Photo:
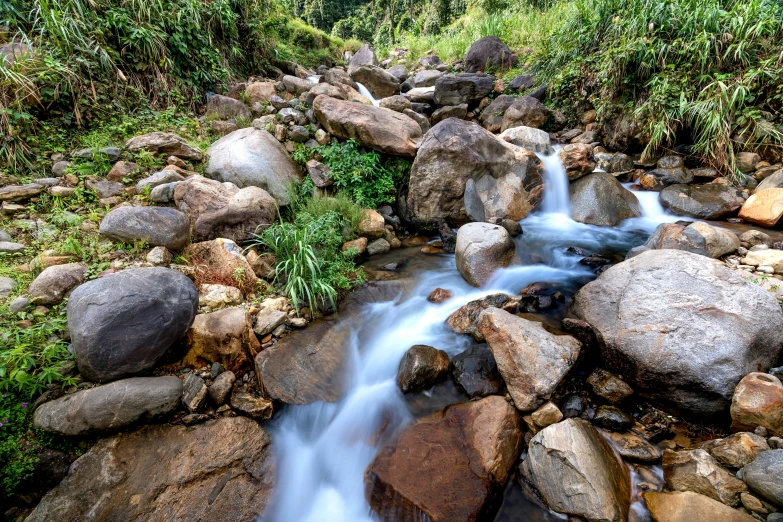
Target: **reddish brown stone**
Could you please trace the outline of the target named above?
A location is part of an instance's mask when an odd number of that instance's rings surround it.
[[[433,303],[441,303],[453,297],[452,291],[445,289],[441,288],[437,288],[428,295],[427,300]]]

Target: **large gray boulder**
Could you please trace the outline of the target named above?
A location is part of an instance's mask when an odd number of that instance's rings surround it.
[[[449,118],[437,124],[425,136],[412,167],[407,202],[411,220],[426,223],[445,220],[456,225],[471,221],[485,221],[493,217],[521,220],[538,206],[542,192],[542,168],[540,160],[531,152],[501,140],[475,123]]]
[[[301,182],[301,171],[280,143],[270,133],[249,126],[230,133],[212,144],[208,150],[209,161],[205,171],[206,176],[222,182],[231,182],[239,188],[254,186],[264,189],[282,206],[290,203],[289,189],[292,184]]]
[[[67,307],[68,326],[74,353],[79,370],[85,378],[98,382],[104,382],[144,372],[154,367],[174,342],[187,332],[194,320],[198,304],[198,293],[192,281],[178,271],[157,267],[127,269],[89,282],[77,287],[71,295]]]
[[[613,175],[603,172],[595,172],[572,182],[569,189],[573,219],[583,223],[604,226],[615,226],[626,219],[642,216],[640,205],[635,195],[623,187]]]
[[[380,99],[399,94],[400,90],[400,82],[385,70],[377,66],[371,65],[360,65],[352,70],[350,75],[353,80],[365,86],[376,99]]]
[[[485,72],[505,71],[515,66],[518,62],[518,58],[501,39],[496,36],[486,36],[473,43],[469,49],[465,57],[465,70],[470,73],[477,72]]]
[[[753,371],[766,371],[778,361],[783,349],[783,313],[772,294],[747,281],[725,266],[706,257],[678,250],[650,250],[610,268],[597,279],[583,287],[574,298],[573,311],[596,331],[605,368],[620,375],[642,396],[655,401],[666,409],[713,418],[724,413],[731,403],[732,392],[744,375]]]
[[[461,73],[459,74],[446,74],[438,78],[435,84],[434,101],[437,105],[444,106],[459,105],[464,103],[471,104],[480,100],[493,91],[495,78],[489,74],[469,73]]]
[[[626,522],[631,500],[631,481],[629,472],[607,441],[586,420],[571,418],[549,426],[533,437],[529,444],[528,455],[520,467],[523,478],[538,491],[549,508],[557,512],[580,517],[592,522]]]
[[[481,222],[464,224],[458,231],[455,252],[455,260],[458,271],[467,282],[474,286],[480,287],[488,281],[496,270],[509,266],[514,257],[515,251],[515,246],[508,231],[501,226]]]
[[[119,207],[109,212],[103,219],[99,228],[99,232],[110,239],[121,242],[130,243],[145,241],[151,246],[162,246],[174,251],[178,251],[184,248],[190,241],[190,222],[186,214],[174,209],[166,207],[146,206],[142,207]]]
[[[752,490],[760,495],[765,499],[779,506],[783,506],[783,481],[780,480],[783,475],[783,449],[777,449],[763,452],[754,460],[742,469],[742,478]]]
[[[379,64],[375,53],[369,45],[370,44],[364,44],[350,60],[348,68],[348,74],[352,73],[357,67],[364,65],[372,65],[376,66]]]
[[[182,393],[182,382],[175,376],[139,377],[120,380],[94,388],[79,391],[43,404],[35,410],[33,420],[35,427],[51,433],[68,436],[77,436],[98,431],[115,430],[142,420],[151,420],[173,411],[179,404]]]
[[[741,191],[731,185],[712,184],[694,185],[674,184],[664,188],[659,194],[659,198],[662,205],[674,213],[698,219],[716,220],[733,215],[739,211],[745,201]]]

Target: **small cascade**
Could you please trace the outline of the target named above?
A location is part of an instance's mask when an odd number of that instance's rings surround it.
[[[364,96],[370,100],[375,107],[379,106],[379,101],[375,99],[368,89],[362,84],[358,82],[356,82],[360,94]]]
[[[566,216],[570,216],[570,208],[569,181],[563,165],[558,153],[561,147],[555,145],[555,152],[549,155],[545,155],[541,153],[536,154],[542,162],[544,167],[545,190],[541,208],[544,213],[553,214],[560,214]]]
[[[308,76],[306,79],[310,82],[316,84],[318,84],[320,81],[321,75],[311,75],[313,76]]]

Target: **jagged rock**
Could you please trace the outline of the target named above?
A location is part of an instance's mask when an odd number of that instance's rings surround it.
[[[447,374],[449,367],[449,358],[446,352],[424,345],[414,345],[406,352],[401,361],[397,375],[397,384],[404,393],[414,392],[428,387],[435,383]]]
[[[313,86],[311,82],[305,79],[290,75],[286,75],[282,77],[281,81],[286,91],[297,97],[304,93],[308,92]]]
[[[141,150],[145,150],[154,154],[164,154],[168,156],[175,156],[183,159],[199,161],[203,158],[203,153],[198,149],[187,144],[184,139],[177,135],[172,133],[162,132],[153,132],[129,139],[124,146],[130,152],[137,152]],[[109,178],[114,179],[110,173]]]
[[[535,74],[526,73],[515,76],[508,84],[507,89],[513,91],[523,91],[532,88],[534,85]]]
[[[604,435],[610,439],[613,445],[624,459],[645,463],[657,463],[661,458],[661,451],[638,435],[632,432],[621,433],[604,431]]]
[[[732,506],[737,506],[740,502],[740,493],[747,490],[745,484],[723,469],[710,454],[701,449],[674,452],[669,450],[664,451],[663,460],[664,477],[668,488],[674,491],[692,491],[709,497]]]
[[[471,73],[460,73],[458,74],[445,74],[436,80],[434,94],[434,102],[439,106],[456,105],[465,103],[470,104],[482,99],[493,91],[495,78],[489,74]]]
[[[101,234],[113,240],[128,243],[144,241],[153,246],[163,246],[173,251],[182,250],[190,241],[190,222],[186,214],[171,208],[146,206],[148,207],[119,207],[109,212],[102,220],[99,230]]]
[[[235,372],[241,372],[251,366],[253,357],[261,350],[261,346],[253,331],[251,318],[247,311],[239,307],[232,307],[205,314],[198,314],[187,334],[188,352],[180,364],[186,367],[200,367],[206,364],[219,363],[228,370]]]
[[[266,420],[272,417],[273,411],[273,402],[256,392],[246,391],[236,388],[234,389],[230,399],[230,404],[233,409],[258,420]]]
[[[518,62],[518,58],[498,36],[486,36],[473,43],[466,54],[464,62],[466,72],[505,71],[514,67]]]
[[[753,522],[757,520],[750,516],[703,495],[691,492],[647,492],[642,494],[646,505],[655,522],[693,522],[699,520],[729,522]]]
[[[778,333],[783,326],[783,314],[773,295],[745,280],[728,268],[708,258],[677,250],[651,250],[611,267],[594,281],[584,286],[575,296],[573,310],[576,316],[590,324],[597,334],[605,369],[619,373],[642,396],[659,402],[664,407],[705,416],[720,415],[730,404],[731,392],[742,377],[752,370],[770,368],[780,356],[783,340]]]
[[[778,222],[783,214],[783,188],[768,188],[770,189],[758,190],[745,201],[739,213],[739,217],[744,220],[758,225],[771,228]]]
[[[35,410],[33,420],[34,426],[45,431],[66,436],[79,436],[98,431],[116,430],[142,420],[152,420],[169,413],[175,409],[179,404],[182,393],[182,383],[177,377],[166,376],[162,377],[138,377],[120,380],[94,388],[79,391],[45,403]]]
[[[625,219],[640,217],[642,214],[640,205],[635,195],[623,187],[615,177],[605,172],[595,172],[572,182],[569,188],[573,219],[583,223],[602,226],[615,226]]]
[[[634,424],[634,420],[631,416],[614,406],[601,405],[597,409],[593,421],[594,424],[605,429],[616,432],[624,432],[630,429]]]
[[[460,274],[471,285],[479,287],[485,284],[497,269],[509,266],[515,254],[515,245],[507,231],[502,227],[485,223],[469,223],[461,227],[458,232],[455,254],[456,265]]]
[[[541,324],[527,320],[496,308],[490,308],[479,314],[478,329],[486,340],[517,408],[523,411],[532,411],[549,399],[552,393],[576,361],[581,349],[581,343],[569,335],[554,335],[545,330]]]
[[[88,270],[86,266],[80,263],[69,263],[48,267],[40,273],[29,287],[28,292],[33,302],[37,304],[49,305],[53,305],[61,303],[71,290],[84,282]]]
[[[235,382],[236,382],[236,375],[231,371],[224,371],[215,377],[212,384],[208,389],[208,396],[213,405],[220,406],[226,402],[230,396]]]
[[[434,125],[445,119],[450,118],[465,119],[467,116],[467,111],[468,107],[466,103],[454,106],[447,106],[441,107],[435,111],[433,113],[430,118],[431,123]]]
[[[734,390],[730,411],[732,420],[732,429],[736,431],[752,431],[761,426],[774,436],[783,436],[783,385],[777,377],[769,374],[754,372],[743,377]]]
[[[124,270],[80,285],[71,294],[67,307],[68,324],[73,350],[80,373],[86,378],[98,382],[113,380],[145,371],[154,367],[175,341],[186,333],[195,318],[198,302],[198,293],[189,278],[174,270],[156,267]]]
[[[200,376],[193,372],[189,372],[184,379],[183,387],[182,402],[191,413],[197,412],[205,406],[207,399],[208,390],[205,382]]]
[[[762,452],[770,449],[767,441],[763,438],[753,433],[741,432],[732,435],[723,439],[716,439],[708,441],[702,444],[700,448],[707,451],[718,461],[725,466],[732,468],[741,468],[752,461]]]
[[[378,65],[378,61],[376,56],[369,44],[364,44],[352,57],[348,67],[348,74],[351,74],[353,70],[362,65]]]
[[[117,182],[122,181],[123,179],[132,177],[136,173],[145,171],[145,168],[135,163],[126,161],[119,161],[114,164],[112,168],[106,176],[110,180]]]
[[[574,181],[593,172],[596,165],[592,147],[584,144],[567,144],[558,153],[565,169],[569,180]]]
[[[375,511],[398,520],[413,520],[424,515],[433,522],[467,522],[481,520],[491,514],[518,454],[522,436],[520,415],[502,397],[491,396],[480,400],[452,406],[422,419],[406,429],[395,443],[382,449],[368,468],[365,478],[370,506]]]
[[[498,370],[497,365],[491,352],[486,345],[475,345],[452,358],[452,372],[455,380],[471,398],[484,397],[490,395],[502,395],[505,389],[505,384]]]
[[[717,220],[736,213],[742,206],[745,201],[740,190],[728,185],[709,184],[699,185],[689,185],[675,184],[664,188],[660,193],[660,202],[666,208],[677,214],[699,219]]]
[[[263,308],[257,315],[255,320],[254,331],[257,335],[263,337],[273,332],[279,326],[286,323],[288,319],[288,314],[281,310],[275,310],[267,308]]]
[[[253,522],[265,509],[271,497],[275,474],[270,435],[250,419],[238,417],[214,420],[192,427],[164,425],[147,426],[137,431],[120,434],[100,440],[73,464],[67,477],[45,496],[28,518],[28,522],[50,522],[56,520],[185,520],[208,520],[216,522]]]
[[[513,297],[506,294],[493,294],[477,300],[472,301],[461,307],[453,313],[447,318],[446,323],[455,333],[472,335],[479,342],[484,341],[484,337],[478,330],[478,319],[482,311],[488,308],[499,308],[516,314],[520,301],[520,297]]]
[[[493,133],[498,133],[501,129],[504,114],[517,98],[507,95],[500,95],[493,100],[481,113],[479,120],[484,128]]]
[[[537,128],[541,128],[546,122],[550,114],[550,110],[545,105],[535,98],[531,96],[524,96],[516,99],[505,111],[502,120],[501,131],[505,131],[510,128],[522,126]]]

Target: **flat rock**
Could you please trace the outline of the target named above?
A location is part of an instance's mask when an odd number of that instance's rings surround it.
[[[495,78],[491,75],[478,73],[460,73],[458,74],[445,74],[437,78],[435,85],[434,96],[434,103],[441,106],[450,106],[465,103],[471,104],[480,100],[493,91]]]
[[[742,192],[732,186],[715,184],[693,185],[674,184],[663,189],[660,193],[659,198],[662,205],[674,213],[698,219],[717,220],[734,214],[741,208],[745,201]]]
[[[27,247],[23,244],[15,242],[9,241],[0,241],[0,253],[19,253],[23,252]]]
[[[0,187],[0,201],[6,201],[10,202],[21,201],[40,194],[45,188],[44,186],[36,183],[31,183],[24,185],[9,185]]]
[[[745,522],[753,522],[757,520],[750,516],[703,495],[692,492],[645,492],[643,496],[646,506],[655,522],[693,522],[698,521]]]
[[[99,230],[101,234],[115,241],[130,243],[144,241],[153,246],[162,246],[174,251],[178,251],[184,248],[190,241],[190,222],[186,214],[172,208],[146,206],[148,207],[119,207],[109,212],[102,220]]]
[[[623,458],[632,461],[651,464],[659,462],[661,458],[661,451],[639,435],[632,432],[619,433],[617,432],[604,431],[603,433],[611,442],[613,446]]]
[[[164,132],[154,132],[143,135],[137,136],[128,140],[125,145],[126,150],[130,152],[137,152],[141,150],[145,150],[152,153],[163,154],[167,156],[175,156],[183,159],[200,161],[203,157],[203,153],[198,148],[188,145],[184,139],[176,134]],[[108,176],[113,180],[112,176]]]
[[[720,466],[718,462],[706,451],[702,449],[675,451],[665,450],[662,463],[666,485],[671,491],[690,491],[704,495],[728,505],[737,506],[740,502],[740,493],[747,490],[746,485]]]

